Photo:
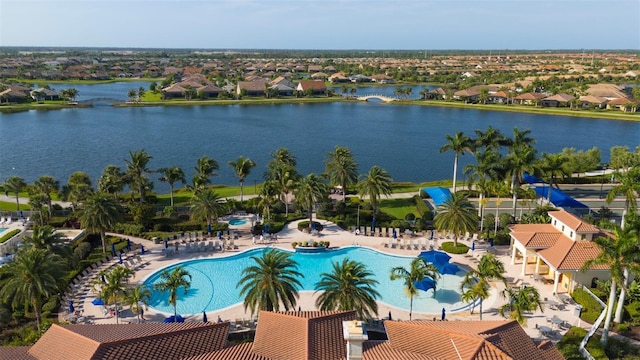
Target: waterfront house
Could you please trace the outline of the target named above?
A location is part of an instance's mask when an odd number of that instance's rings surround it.
[[[612,110],[616,109],[620,110],[624,112],[637,112],[638,103],[626,97],[622,97],[624,98],[619,98],[611,100],[612,101],[607,102],[606,107],[608,110]]]
[[[529,92],[517,96],[513,98],[513,103],[515,104],[526,105],[536,105],[544,98],[548,96],[546,94],[533,92]]]
[[[325,94],[327,90],[325,83],[322,81],[307,80],[303,80],[297,85],[296,90],[306,94],[309,90],[313,94]]]
[[[238,82],[236,90],[237,95],[260,96],[265,96],[265,91],[267,87],[268,82],[261,80],[257,81],[246,81]]]
[[[580,96],[579,99],[581,103],[581,107],[586,109],[593,108],[591,107],[601,109],[605,108],[608,101],[608,100],[604,98],[591,95],[587,95],[583,96]]]
[[[49,89],[43,88],[39,88],[31,91],[30,94],[33,99],[37,101],[52,100],[58,100],[60,99],[59,95],[56,91]]]
[[[540,102],[543,107],[558,107],[562,106],[564,107],[568,106],[570,102],[574,99],[574,97],[570,95],[561,93],[562,94],[558,94],[551,96],[546,97],[540,100],[542,101]]]

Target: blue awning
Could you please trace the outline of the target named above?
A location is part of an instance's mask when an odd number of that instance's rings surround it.
[[[523,176],[523,180],[529,184],[538,184],[542,183],[543,184],[547,184],[547,182],[543,181],[543,180],[536,177],[527,173],[526,172]]]
[[[438,187],[433,187],[429,188],[422,188],[422,191],[429,195],[432,199],[436,207],[444,204],[447,200],[451,198],[451,193],[448,188]]]
[[[551,191],[551,203],[555,206],[561,207],[578,208],[583,208],[588,209],[588,206],[580,202],[569,196],[563,192],[557,189],[553,188]],[[538,186],[534,188],[537,195],[547,199],[548,197],[549,186]]]

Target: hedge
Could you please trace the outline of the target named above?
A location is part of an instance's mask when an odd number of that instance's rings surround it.
[[[579,304],[583,307],[581,315],[581,319],[590,323],[594,323],[603,310],[603,307],[589,294],[585,291],[581,289],[576,289],[572,294],[573,299]]]
[[[8,232],[1,237],[0,238],[0,243],[3,243],[11,238],[17,234],[20,233],[21,230],[19,229],[15,229]]]
[[[586,330],[578,327],[572,327],[560,341],[557,345],[558,350],[561,352],[565,359],[570,360],[580,360],[584,359],[578,350],[579,344],[586,334]],[[592,336],[589,340],[586,348],[595,359],[608,359],[608,357],[605,353],[603,345],[600,342],[598,336]]]
[[[443,251],[453,254],[465,254],[469,251],[469,247],[461,243],[458,243],[457,247],[454,246],[454,242],[443,242],[441,246]]]

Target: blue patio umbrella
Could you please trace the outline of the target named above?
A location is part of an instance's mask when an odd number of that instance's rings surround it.
[[[457,265],[451,263],[447,263],[445,264],[440,265],[442,266],[437,266],[438,270],[439,270],[440,274],[444,275],[449,274],[454,275],[461,270],[459,268]]]
[[[414,284],[415,287],[420,290],[427,291],[433,289],[435,289],[436,285],[435,281],[429,277],[425,277],[425,278],[419,281],[415,281]]]
[[[212,230],[210,222],[207,227],[207,231],[210,236],[211,234],[211,230]]]
[[[131,243],[130,239],[127,239],[127,248],[130,252],[131,248]]]
[[[376,223],[376,219],[374,218],[373,217],[371,224],[371,228],[372,232],[375,232]]]
[[[74,313],[75,309],[74,305],[72,300],[69,300],[68,307],[69,305],[69,311],[70,313]]]
[[[397,239],[397,233],[395,229],[394,229],[392,233],[393,235],[394,240]]]
[[[491,238],[490,241],[490,247],[494,247],[494,238]]]
[[[269,225],[267,224],[264,225],[264,230],[263,232],[265,233],[269,233]],[[312,224],[315,226],[315,223]]]
[[[433,240],[434,236],[434,230],[431,230],[430,239],[428,240]]]
[[[472,242],[472,245],[471,250],[474,251],[475,249],[475,242],[476,241]]]
[[[206,312],[203,311],[203,322],[205,323],[209,322],[208,321],[207,317]]]
[[[218,231],[218,236],[219,240],[222,240],[222,231]]]
[[[112,256],[115,256],[116,255],[115,244],[116,243],[111,243],[111,250]]]
[[[143,245],[141,245],[141,254],[145,254],[145,250]]]
[[[444,307],[442,309],[442,313],[441,320],[444,321],[446,316],[446,311]]]
[[[427,251],[422,251],[419,255],[419,257],[423,258],[424,260],[437,266],[440,264],[444,264],[448,263],[451,258],[447,253],[439,251],[431,250]]]
[[[173,323],[175,322],[182,323],[186,320],[180,315],[177,315],[175,318],[174,315],[171,315],[163,320],[163,323]]]
[[[166,250],[169,246],[168,243],[168,239],[166,238],[164,240],[164,244]]]
[[[122,253],[119,253],[118,255],[119,259],[118,263],[121,264],[123,264]]]
[[[92,300],[92,304],[97,306],[101,306],[104,305],[104,300],[100,298],[94,298],[96,299]]]

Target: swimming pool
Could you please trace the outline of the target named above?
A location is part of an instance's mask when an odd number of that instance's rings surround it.
[[[237,219],[232,219],[228,221],[229,225],[235,226],[239,226],[247,224],[247,220],[245,219],[241,219],[235,218]]]
[[[189,260],[165,268],[170,271],[178,265],[183,266],[192,276],[191,288],[185,296],[180,289],[177,309],[180,314],[194,314],[221,309],[243,302],[236,285],[242,276],[243,269],[254,264],[253,256],[260,256],[264,248],[251,250],[231,256],[220,258]],[[409,299],[405,294],[403,280],[391,281],[389,277],[391,268],[398,266],[408,267],[413,258],[389,255],[368,248],[358,247],[348,247],[342,249],[313,254],[293,253],[292,258],[298,262],[298,269],[305,277],[299,279],[302,284],[302,291],[315,291],[314,287],[321,273],[331,271],[332,263],[347,258],[364,263],[374,274],[379,283],[376,288],[381,296],[378,301],[397,308],[409,310]],[[437,285],[438,289],[434,299],[432,291],[421,291],[414,297],[413,312],[438,315],[443,307],[449,312],[455,312],[468,306],[460,300],[459,286],[464,276],[463,271],[455,275],[443,275]],[[160,280],[160,270],[145,279],[144,283],[152,292],[150,306],[161,312],[173,313],[173,307],[167,302],[168,294],[153,291],[153,285]]]
[[[4,232],[4,231],[8,229],[6,228],[0,228],[0,233]]]

